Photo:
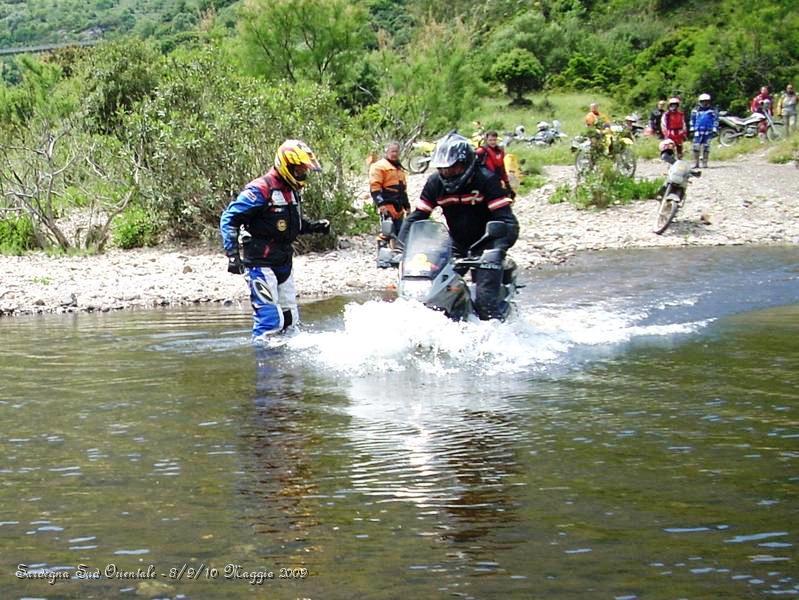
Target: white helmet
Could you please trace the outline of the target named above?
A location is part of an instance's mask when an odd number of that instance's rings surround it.
[[[549,129],[550,126],[548,122],[544,121],[541,121],[537,123],[537,130],[539,131],[543,131]]]
[[[708,103],[711,99],[710,95],[706,93],[703,93],[699,95],[698,100],[700,102],[707,101]]]
[[[525,128],[521,125],[518,125],[515,130],[515,134],[518,136],[524,136],[525,132]]]

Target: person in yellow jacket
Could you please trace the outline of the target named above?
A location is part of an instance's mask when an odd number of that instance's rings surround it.
[[[405,214],[410,208],[407,192],[407,178],[405,170],[400,161],[400,144],[396,142],[391,142],[386,146],[383,158],[375,162],[370,166],[369,177],[370,192],[381,219],[381,231],[378,241],[378,247],[393,246],[401,228]]]

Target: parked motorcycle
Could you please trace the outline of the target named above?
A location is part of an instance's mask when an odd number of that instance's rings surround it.
[[[624,135],[624,129],[621,125],[613,124],[587,136],[574,136],[571,146],[571,150],[575,155],[575,167],[578,179],[593,171],[599,158],[603,157],[612,161],[616,170],[624,176],[631,177],[635,174],[637,160],[633,146],[633,141],[628,135]]]
[[[625,117],[625,124],[633,138],[637,138],[643,136],[647,127],[642,123],[641,123],[639,115],[636,113],[632,113]]]
[[[527,135],[524,126],[520,125],[512,132],[508,132],[503,136],[502,146],[507,147],[513,143],[525,143],[531,146],[544,147],[548,147],[557,142],[568,137],[568,135],[560,131],[561,124],[557,119],[551,122],[541,121],[536,126],[537,130],[534,135]]]
[[[665,184],[661,191],[662,197],[659,203],[654,232],[661,235],[670,225],[684,202],[688,184],[691,177],[701,176],[701,171],[693,168],[689,161],[677,160],[670,165]]]
[[[734,144],[742,137],[751,138],[758,136],[759,126],[763,119],[767,121],[766,137],[770,141],[776,141],[782,138],[782,122],[775,120],[768,110],[763,112],[756,112],[745,118],[734,116],[725,111],[719,112],[719,143],[723,146],[728,147]]]
[[[425,172],[429,166],[436,145],[434,142],[422,141],[417,141],[412,144],[413,151],[408,163],[408,169],[413,174],[419,174]]]
[[[499,220],[487,223],[485,234],[470,247],[466,257],[457,258],[453,256],[452,244],[448,231],[442,223],[430,220],[416,221],[411,226],[404,252],[399,267],[399,277],[398,294],[400,298],[416,300],[428,307],[445,313],[449,318],[458,321],[477,316],[474,306],[475,291],[473,284],[466,281],[464,277],[468,271],[479,266],[481,262],[480,252],[493,240],[504,237],[507,232],[507,225]],[[517,267],[512,259],[506,258],[503,264],[503,280],[500,293],[500,313],[503,321],[512,311],[517,290]]]

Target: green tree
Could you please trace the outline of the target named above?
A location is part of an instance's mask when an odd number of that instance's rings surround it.
[[[141,185],[145,206],[153,213],[158,214],[173,236],[186,239],[217,235],[219,216],[223,208],[244,184],[267,171],[273,161],[275,149],[285,139],[298,138],[308,142],[324,160],[325,172],[321,177],[312,178],[305,196],[308,216],[329,218],[340,232],[346,228],[346,209],[352,200],[344,172],[343,153],[350,143],[347,119],[330,89],[307,82],[295,84],[280,82],[265,87],[261,80],[236,74],[217,49],[209,47],[199,50],[182,50],[171,54],[157,91],[143,100],[124,121],[126,145],[139,157],[143,167]]]
[[[78,76],[75,81],[83,81],[78,93],[83,99],[84,112],[88,123],[92,130],[106,134],[117,133],[124,115],[130,112],[137,103],[153,93],[159,83],[163,62],[160,54],[151,43],[132,38],[99,45],[80,63],[74,67]]]
[[[539,60],[529,51],[520,48],[516,48],[498,57],[491,71],[492,78],[505,86],[507,94],[512,98],[512,104],[522,105],[530,103],[524,98],[524,94],[539,89],[543,83],[544,70]]]
[[[241,39],[241,57],[246,72],[270,79],[286,79],[293,83],[306,80],[339,88],[352,80],[357,59],[373,38],[368,26],[368,13],[360,2],[344,0],[253,0],[242,7],[240,14],[239,28]]]

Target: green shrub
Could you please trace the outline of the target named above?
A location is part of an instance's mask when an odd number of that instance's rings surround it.
[[[36,247],[36,240],[33,223],[27,215],[10,216],[0,219],[0,253],[5,254],[21,255],[26,251]]]
[[[568,201],[583,210],[590,207],[601,208],[606,208],[612,205],[628,204],[634,200],[654,198],[657,192],[664,182],[663,178],[657,178],[653,180],[639,180],[621,175],[609,162],[602,162],[594,171],[590,173],[573,189],[566,184],[559,186],[548,202],[557,203]]]
[[[799,161],[799,136],[794,135],[792,138],[784,139],[775,145],[768,151],[767,158],[769,162],[777,164],[785,164],[793,160]]]
[[[149,213],[143,207],[135,206],[129,208],[115,219],[113,230],[113,239],[116,246],[123,249],[128,249],[153,245],[157,242],[158,227]]]

